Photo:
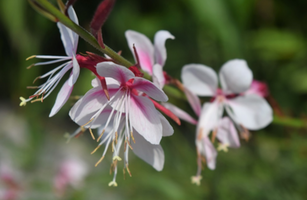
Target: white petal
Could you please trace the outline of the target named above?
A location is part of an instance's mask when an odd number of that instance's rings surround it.
[[[160,171],[163,169],[164,163],[164,152],[161,146],[159,145],[154,145],[145,140],[143,137],[136,132],[134,133],[135,143],[131,142],[131,145],[133,149],[133,151],[136,155],[149,164],[158,171]]]
[[[163,103],[163,106],[169,110],[173,113],[179,118],[188,122],[195,125],[197,124],[197,120],[196,120],[187,113],[181,109],[174,105],[169,103]]]
[[[200,116],[201,110],[201,104],[200,100],[197,95],[196,95],[189,90],[190,89],[184,88],[184,92],[187,98],[190,105],[197,116]]]
[[[197,127],[197,135],[200,134],[200,130],[201,131],[203,135],[202,137],[208,136],[209,133],[213,130],[218,127],[219,121],[221,119],[223,112],[223,104],[217,101],[212,102],[214,103],[205,103],[203,106],[199,120]]]
[[[163,67],[165,63],[165,61],[167,57],[166,49],[165,47],[165,43],[167,39],[175,39],[175,37],[169,33],[170,32],[163,30],[159,30],[155,35],[154,39],[155,55],[155,61]]]
[[[141,135],[149,142],[152,144],[159,144],[162,137],[162,127],[158,111],[156,109],[151,101],[146,97],[140,96],[136,96],[132,94],[131,97],[130,106],[129,110],[130,114],[129,120],[130,118],[132,125],[137,132]]]
[[[128,42],[128,45],[136,60],[134,53],[133,45],[134,45],[137,51],[138,56],[140,63],[141,68],[145,71],[152,75],[152,69],[154,62],[154,48],[150,40],[144,35],[135,31],[129,30],[125,32],[125,35]]]
[[[198,64],[188,64],[183,67],[181,74],[181,78],[185,87],[192,91],[194,93],[200,96],[214,96],[216,92],[218,84],[217,77],[216,73],[210,68],[204,65]]]
[[[132,84],[131,88],[133,88],[139,91],[143,92],[152,98],[158,101],[160,101],[164,102],[168,101],[168,97],[167,96],[164,92],[164,91],[160,89],[155,85],[151,82],[143,78],[139,77],[135,77],[134,80],[133,84]]]
[[[173,135],[174,131],[173,127],[172,127],[168,121],[162,114],[158,112],[159,113],[160,121],[161,119],[162,128],[162,132],[163,130],[162,134],[165,138],[165,136],[169,136]]]
[[[69,77],[69,78],[64,84],[58,94],[54,105],[49,116],[50,117],[54,116],[62,107],[66,102],[69,98],[73,88],[74,87],[69,85],[70,79],[72,79],[72,76]]]
[[[244,96],[240,96],[236,98],[227,101],[227,104],[230,106],[231,110],[227,107],[227,113],[232,117],[235,122],[244,126],[248,129],[253,130],[257,130],[262,128],[266,126],[271,122],[273,118],[273,114],[272,109],[268,103],[262,97],[255,95],[248,95]]]
[[[205,136],[201,138],[196,140],[197,149],[201,154],[203,156],[206,158],[206,162],[209,169],[214,170],[216,166],[216,162],[217,152],[215,148],[208,137],[209,136]]]
[[[74,32],[75,31],[70,30],[71,32],[71,37],[73,38],[72,42],[73,40],[73,47],[74,51],[72,52],[76,53],[78,44],[78,41],[79,35]],[[79,24],[78,19],[76,13],[71,5],[70,8],[68,10],[68,14],[71,20],[77,24],[77,25]]]
[[[162,66],[159,64],[155,64],[153,67],[153,71],[152,78],[153,82],[158,88],[162,89],[164,87],[165,83],[165,78],[163,72]]]
[[[77,80],[79,76],[80,71],[80,67],[76,58],[74,54],[73,59],[73,73],[71,81],[69,82],[70,86],[73,86]]]
[[[223,65],[220,71],[219,76],[222,88],[223,89],[225,93],[234,93],[238,94],[248,90],[252,82],[253,76],[252,72],[249,68],[245,60],[234,59],[227,62]]]
[[[240,147],[240,142],[239,137],[237,131],[234,126],[233,122],[227,117],[224,117],[220,122],[219,126],[217,130],[217,134],[216,136],[223,144],[227,144],[229,147],[236,148]]]
[[[71,119],[81,126],[88,122],[91,118],[101,107],[105,105],[108,101],[105,95],[104,91],[99,88],[94,88],[90,90],[78,101],[76,103],[72,108],[69,113]]]
[[[98,74],[103,77],[109,77],[114,79],[121,83],[125,83],[130,79],[135,77],[135,76],[132,71],[131,71],[125,67],[122,66],[114,63],[112,62],[101,62],[96,65],[97,71]]]

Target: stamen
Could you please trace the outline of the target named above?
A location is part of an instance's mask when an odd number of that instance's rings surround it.
[[[126,164],[126,169],[129,174],[130,177],[132,177],[132,175],[129,169],[128,164]]]
[[[39,79],[42,77],[40,76],[39,76],[35,78],[33,82],[33,84]]]
[[[97,142],[100,140],[103,135],[105,131],[105,129],[103,129],[102,133],[100,135],[97,140]]]
[[[91,153],[92,154],[94,154],[102,145],[101,144],[97,146]]]
[[[25,69],[29,69],[33,67],[34,66],[36,65],[34,64],[33,64],[29,66]]]
[[[40,87],[36,86],[28,86],[25,88],[30,89],[36,89]]]
[[[21,97],[19,98],[21,101],[19,105],[20,106],[26,106],[27,101],[26,100],[24,97]]]
[[[95,140],[94,134],[93,133],[90,127],[89,130],[89,131],[93,140]]]
[[[92,119],[88,121],[88,122],[81,126],[82,127],[86,126],[87,125],[93,121],[94,119],[93,117]]]
[[[117,161],[115,160],[120,161],[122,160],[119,156],[115,156],[114,158],[113,156],[113,161]]]
[[[26,57],[26,61],[32,59],[36,57],[36,55],[31,55],[33,56],[29,56],[27,59]]]
[[[96,168],[100,163],[101,163],[104,158],[104,157],[103,155],[95,165]]]
[[[115,181],[111,181],[108,185],[108,186],[112,186],[117,187],[118,186],[116,182]]]
[[[202,176],[192,176],[191,179],[192,184],[197,184],[195,185],[199,186],[201,182]]]
[[[230,145],[226,144],[220,143],[217,149],[219,151],[229,152],[228,151],[228,146]]]
[[[117,144],[118,136],[118,132],[116,130],[115,135],[115,144]]]
[[[43,98],[38,98],[36,99],[31,101],[31,103],[38,102],[38,101],[43,102]]]
[[[211,142],[214,143],[217,133],[217,129],[215,129],[212,133]]]
[[[202,139],[203,129],[204,128],[200,128],[199,132],[198,133],[197,140],[201,140]]]
[[[129,141],[127,139],[127,143],[130,149],[133,150],[133,149]]]
[[[131,131],[130,134],[133,141],[135,144],[135,140],[133,136],[133,131]]]
[[[126,177],[126,172],[124,167],[123,169],[123,178],[125,181]]]

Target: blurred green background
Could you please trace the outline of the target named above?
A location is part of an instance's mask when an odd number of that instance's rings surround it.
[[[262,199],[278,200],[283,199],[307,199],[307,143],[306,129],[289,127],[274,123],[265,129],[253,133],[249,142],[241,141],[242,147],[238,149],[231,149],[228,153],[220,152],[217,159],[217,167],[215,171],[204,168],[202,184],[197,186],[191,184],[190,177],[196,173],[195,127],[184,122],[180,128],[174,124],[175,132],[173,136],[162,140],[166,158],[163,172],[157,172],[130,152],[130,169],[133,175],[124,180],[119,163],[118,188],[113,188],[106,186],[113,178],[109,175],[110,155],[96,169],[94,165],[102,152],[90,155],[96,144],[87,133],[67,144],[64,137],[65,132],[71,133],[78,127],[69,118],[67,114],[74,101],[69,101],[63,109],[53,118],[47,118],[60,86],[42,103],[29,104],[25,107],[19,107],[19,96],[30,96],[34,92],[26,88],[36,77],[50,70],[50,66],[25,68],[38,60],[25,61],[31,55],[65,55],[56,25],[33,10],[25,0],[0,0],[0,34],[1,86],[0,115],[0,164],[9,163],[18,175],[16,179],[21,186],[18,199],[89,199],[228,199]],[[254,78],[267,83],[272,95],[285,115],[306,120],[307,102],[307,12],[307,1],[303,0],[290,1],[286,0],[174,0],[166,1],[118,0],[108,20],[103,28],[104,42],[116,51],[123,50],[122,55],[133,62],[133,58],[128,48],[124,33],[128,29],[139,31],[152,39],[156,31],[163,29],[170,31],[177,39],[166,41],[168,57],[164,68],[170,75],[179,78],[182,66],[189,63],[200,63],[213,67],[217,72],[223,63],[230,59],[237,58],[245,59],[254,73]],[[64,195],[57,197],[54,193],[53,182],[62,161],[70,157],[77,157],[87,163],[88,173],[80,187],[67,189]],[[78,0],[74,7],[80,20],[80,25],[88,29],[89,23],[100,0],[84,1]],[[82,95],[91,88],[90,81],[93,77],[88,71],[82,71],[72,95]],[[78,52],[98,52],[80,38]],[[187,103],[173,98],[174,103],[184,108],[194,116]],[[6,184],[0,182],[0,193],[7,188]]]

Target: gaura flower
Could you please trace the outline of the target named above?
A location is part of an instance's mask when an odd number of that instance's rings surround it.
[[[97,141],[100,141],[99,145],[92,153],[96,152],[99,147],[105,144],[105,149],[100,160],[96,163],[96,167],[101,162],[104,157],[109,146],[112,145],[113,157],[113,162],[110,170],[115,172],[113,180],[109,185],[116,186],[117,163],[122,160],[119,156],[120,148],[124,143],[124,168],[130,173],[128,166],[128,152],[130,148],[141,158],[154,167],[158,171],[162,170],[164,162],[164,155],[163,150],[159,144],[162,136],[168,136],[173,134],[173,129],[163,115],[158,112],[149,97],[159,101],[167,101],[168,99],[164,92],[149,81],[140,77],[136,77],[132,71],[122,66],[109,62],[97,63],[97,71],[100,76],[105,77],[110,97],[110,101],[108,101],[101,85],[99,81],[95,80],[92,83],[94,88],[87,92],[73,107],[70,112],[70,117],[78,124],[82,127],[87,128],[91,131],[91,129],[100,127],[101,131],[100,135]]]
[[[161,89],[162,89],[166,81],[163,71],[163,67],[165,63],[167,56],[166,48],[165,47],[165,43],[167,39],[174,39],[175,37],[166,30],[161,30],[156,33],[154,39],[154,44],[152,44],[150,40],[144,35],[135,31],[129,30],[125,32],[126,38],[128,42],[129,47],[134,56],[135,60],[138,60],[141,68],[143,70],[153,77],[153,82]],[[136,49],[137,55],[135,54],[133,46]]]
[[[196,177],[192,177],[194,182],[199,183],[195,180],[200,180],[201,164],[202,157],[204,157],[209,168],[215,170],[215,161],[217,153],[208,136],[212,130],[212,142],[216,136],[221,143],[218,149],[227,151],[227,147],[231,147],[236,148],[240,146],[237,131],[235,125],[242,135],[248,140],[248,130],[258,130],[268,125],[272,120],[272,110],[268,103],[260,96],[255,94],[245,93],[250,87],[252,82],[252,73],[244,60],[235,59],[227,62],[222,67],[219,74],[220,83],[222,88],[218,89],[218,78],[215,72],[209,67],[199,64],[190,64],[183,67],[181,76],[184,86],[193,93],[199,96],[206,96],[213,97],[212,103],[204,103],[197,126],[196,142],[198,157],[198,171]],[[222,118],[223,114],[224,108],[230,118],[226,117]]]
[[[62,23],[58,22],[57,25],[59,29],[61,35],[61,39],[65,48],[66,56],[35,55],[28,58],[28,59],[35,58],[47,59],[51,59],[51,61],[41,62],[32,65],[28,68],[35,66],[47,65],[62,62],[66,62],[48,72],[36,78],[34,82],[38,79],[48,78],[45,83],[37,87],[31,87],[39,89],[27,99],[20,97],[21,102],[19,106],[25,106],[27,102],[43,101],[44,99],[48,97],[58,84],[67,71],[72,70],[68,79],[64,84],[58,94],[54,105],[49,116],[50,117],[56,114],[65,103],[68,99],[70,95],[74,85],[79,75],[80,69],[78,62],[76,58],[76,53],[78,42],[78,35],[74,32],[68,28],[63,25]],[[78,20],[75,12],[71,6],[68,10],[68,13],[71,20],[78,24]]]

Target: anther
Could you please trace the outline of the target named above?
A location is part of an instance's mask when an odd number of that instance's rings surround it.
[[[130,134],[133,141],[135,144],[135,140],[133,136],[133,131],[131,131]]]
[[[33,82],[33,84],[39,79],[42,77],[40,76],[39,76],[35,78]]]
[[[90,127],[89,130],[89,131],[93,140],[95,140],[94,134],[93,133]]]
[[[129,174],[130,177],[132,177],[132,175],[128,167],[128,164],[126,164],[126,169]]]
[[[36,55],[31,55],[33,56],[29,56],[27,59],[26,57],[26,61],[36,57]]]
[[[99,145],[90,153],[93,154],[103,145]]]
[[[217,129],[215,129],[212,133],[211,142],[214,143],[217,133]]]
[[[38,98],[36,99],[31,101],[31,103],[38,102],[38,101],[43,102],[43,98]]]
[[[98,138],[97,141],[98,142],[100,140],[103,135],[105,131],[104,129]]]
[[[33,64],[29,66],[25,69],[29,69],[33,67],[34,66],[36,65],[34,64]]]
[[[100,163],[101,163],[104,158],[104,157],[103,155],[95,165],[96,168]]]
[[[93,121],[94,119],[94,118],[88,121],[88,122],[81,126],[82,127],[86,126],[87,125]]]

